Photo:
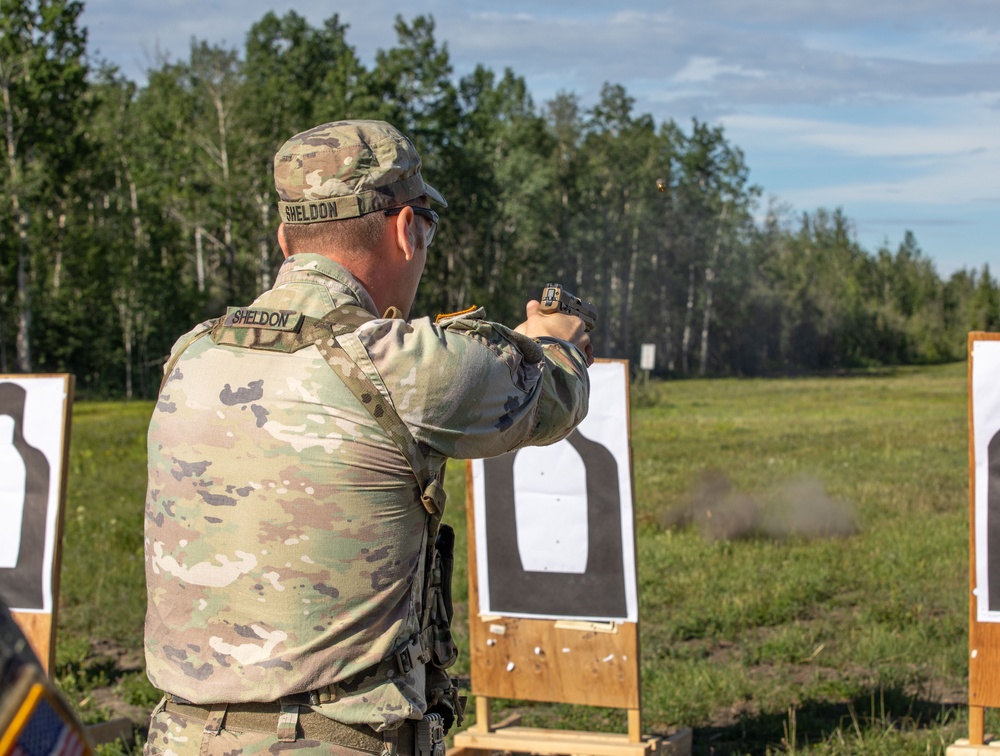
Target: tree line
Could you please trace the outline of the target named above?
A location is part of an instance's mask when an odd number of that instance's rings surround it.
[[[396,20],[396,46],[379,51],[372,66],[363,66],[336,14],[316,27],[294,11],[266,14],[252,26],[241,50],[193,40],[186,60],[156,60],[141,86],[88,56],[78,0],[2,0],[0,44],[0,114],[4,147],[0,199],[0,372],[73,372],[83,395],[152,396],[172,342],[195,323],[250,301],[271,284],[281,259],[271,157],[287,137],[319,123],[345,118],[386,119],[410,135],[423,157],[426,177],[449,199],[413,312],[425,316],[482,303],[494,319],[518,323],[525,303],[548,281],[559,281],[600,308],[595,344],[599,356],[637,359],[641,343],[657,344],[657,373],[672,376],[736,375],[952,360],[964,357],[967,331],[1000,328],[1000,288],[986,266],[941,278],[910,232],[897,246],[869,252],[857,244],[850,219],[826,208],[793,216],[750,184],[743,153],[718,127],[695,119],[685,125],[634,112],[634,101],[621,85],[606,84],[593,108],[566,92],[536,107],[522,77],[508,69],[499,74],[482,66],[458,78],[428,16]]]

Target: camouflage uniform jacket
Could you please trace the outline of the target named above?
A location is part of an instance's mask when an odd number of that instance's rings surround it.
[[[363,675],[418,632],[423,577],[419,569],[427,537],[426,516],[413,473],[399,450],[312,345],[291,354],[249,350],[187,335],[173,349],[189,343],[167,378],[151,420],[148,436],[149,473],[145,520],[145,551],[148,603],[144,640],[148,674],[155,686],[195,703],[270,701],[332,685],[337,699],[317,708],[335,720],[383,729],[422,715],[425,707],[423,665],[383,680]],[[577,348],[556,340],[533,341],[474,312],[442,321],[377,318],[338,340],[392,404],[437,470],[447,458],[491,457],[522,446],[551,444],[569,434],[586,413],[589,388],[585,359]],[[253,306],[318,316],[349,303],[376,313],[372,298],[344,268],[319,255],[297,255],[286,260],[272,289],[257,299]]]

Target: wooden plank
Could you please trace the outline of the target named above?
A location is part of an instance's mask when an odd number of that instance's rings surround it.
[[[614,734],[514,727],[508,727],[486,734],[470,731],[458,733],[454,737],[455,748],[449,751],[449,756],[458,756],[479,751],[506,751],[516,753],[549,754],[576,754],[590,756],[691,756],[693,741],[693,731],[687,727],[667,737],[644,737],[640,743],[630,743],[625,735]]]
[[[107,722],[97,723],[85,726],[86,731],[92,742],[96,745],[111,743],[120,740],[126,746],[130,746],[133,742],[134,735],[132,721],[126,718],[118,718]]]
[[[946,756],[1000,756],[1000,742],[975,745],[966,739],[960,739],[946,749]]]
[[[476,696],[476,730],[480,732],[489,732],[493,729],[492,726],[489,698],[481,696]]]
[[[558,739],[562,741],[577,743],[584,742],[600,742],[616,744],[627,743],[627,736],[622,733],[603,732],[572,730],[567,730],[556,728],[534,728],[515,726],[503,728],[503,733],[521,737],[533,736],[542,739]],[[493,733],[499,733],[502,729],[496,728]],[[648,738],[645,740],[652,740],[656,738]]]
[[[634,706],[629,707],[628,723],[630,739],[641,739],[641,688],[640,639],[637,623],[634,630],[634,639],[632,646],[635,662],[635,701]],[[631,434],[632,429],[631,420],[631,403],[627,402],[628,442],[628,469],[633,500],[633,514],[635,510],[635,484]],[[632,549],[636,559],[636,569],[638,569],[638,527],[634,526],[632,530]],[[628,368],[629,363],[626,361],[625,377],[626,381],[626,396],[631,397],[631,372]],[[637,600],[641,610],[641,596],[637,594]]]
[[[474,533],[473,491],[473,478],[471,462],[467,462],[465,466],[466,487],[467,539],[468,567],[469,571],[469,607],[470,625],[476,624],[478,601],[478,593],[476,571],[476,545]],[[476,695],[476,722],[475,729],[480,732],[487,733],[491,731],[492,727],[489,698],[482,695]]]
[[[75,375],[69,374],[65,376],[64,388],[66,396],[63,405],[63,415],[62,422],[63,432],[61,456],[61,478],[59,484],[58,514],[56,518],[53,561],[51,582],[52,604],[49,656],[46,671],[54,669],[55,661],[56,635],[60,589],[62,552],[69,464],[69,454],[72,419],[72,410],[75,392]]]
[[[559,630],[551,621],[508,618],[482,620],[474,615],[470,620],[470,647],[473,695],[633,709],[639,709],[639,683],[636,651],[637,627],[635,623],[623,623],[615,634]],[[478,598],[470,595],[470,603]]]
[[[517,727],[486,733],[468,731],[456,734],[454,741],[456,748],[538,754],[586,754],[590,756],[647,756],[658,753],[660,743],[656,738],[639,743],[629,743],[626,735],[618,735],[524,728]]]
[[[24,612],[10,611],[11,615],[24,634],[41,665],[44,672],[48,674],[54,663],[54,625],[52,615],[47,613]]]
[[[985,734],[985,709],[981,706],[970,706],[969,721],[969,743],[976,745],[981,745],[987,742]]]
[[[1000,623],[987,622],[981,623],[977,621],[976,573],[975,512],[976,489],[975,484],[975,446],[974,442],[972,381],[973,347],[975,341],[991,341],[1000,340],[1000,333],[971,332],[968,337],[969,391],[969,454],[970,470],[969,474],[970,514],[970,599],[969,603],[970,623],[970,714],[974,707],[1000,707]],[[976,738],[969,738],[974,741],[983,739],[981,731]],[[970,715],[970,730],[973,722]]]
[[[641,711],[637,708],[628,710],[628,733],[629,741],[635,743],[640,742],[642,738],[641,719]]]

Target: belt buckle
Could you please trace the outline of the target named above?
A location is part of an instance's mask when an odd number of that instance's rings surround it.
[[[408,645],[395,653],[396,662],[400,673],[405,674],[413,669],[412,657]]]

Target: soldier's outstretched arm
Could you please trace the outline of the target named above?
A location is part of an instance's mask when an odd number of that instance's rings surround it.
[[[367,354],[371,365],[414,438],[442,456],[454,458],[479,458],[495,456],[524,446],[551,444],[566,437],[586,417],[589,399],[587,340],[575,335],[574,317],[537,316],[532,323],[545,323],[546,328],[528,329],[534,336],[485,319],[480,309],[433,322],[425,318],[412,321],[392,320],[374,321],[348,338],[358,340],[357,354]]]

